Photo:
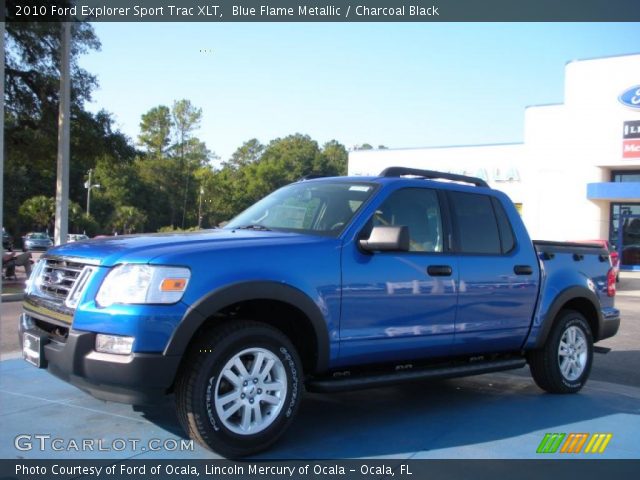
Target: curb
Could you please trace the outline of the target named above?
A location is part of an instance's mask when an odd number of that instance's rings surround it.
[[[3,303],[6,302],[11,302],[22,301],[24,297],[24,293],[15,293],[13,294],[2,294],[1,298]]]

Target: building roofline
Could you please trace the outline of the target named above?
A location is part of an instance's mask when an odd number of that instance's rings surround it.
[[[582,58],[570,60],[565,62],[565,67],[573,63],[591,61],[618,58],[624,57],[639,56],[640,52],[632,53],[601,56],[599,57],[594,57]]]
[[[537,107],[549,107],[560,106],[564,106],[565,104],[561,102],[557,103],[537,104],[528,105],[524,107],[525,109]]]
[[[519,146],[524,145],[524,142],[508,142],[504,143],[475,144],[471,145],[443,145],[439,146],[417,147],[388,148],[382,149],[374,149],[352,150],[347,153],[364,152],[370,153],[372,152],[379,153],[377,152],[396,151],[423,150],[445,149],[456,148],[463,148],[486,147],[513,146]]]

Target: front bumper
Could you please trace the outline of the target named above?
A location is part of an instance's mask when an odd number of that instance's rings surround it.
[[[156,403],[162,400],[173,384],[179,365],[181,356],[166,356],[161,353],[134,353],[126,356],[101,353],[94,350],[96,333],[76,330],[70,328],[65,338],[53,335],[38,326],[33,318],[24,312],[20,318],[20,341],[22,345],[23,332],[29,332],[40,337],[43,341],[41,366],[57,377],[79,388],[100,399],[138,405]]]

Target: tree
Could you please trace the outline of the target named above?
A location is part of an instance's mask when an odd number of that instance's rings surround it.
[[[372,150],[373,148],[373,146],[367,143],[363,143],[365,144],[357,145],[353,148],[356,150]]]
[[[20,120],[22,126],[35,127],[38,119],[47,115],[58,103],[59,83],[61,24],[56,22],[13,22],[8,19],[6,26],[7,37],[5,64],[5,97],[7,112]],[[74,86],[71,99],[75,108],[81,108],[84,101],[91,99],[91,92],[97,84],[95,77],[80,67],[77,60],[80,55],[91,50],[98,50],[102,47],[90,23],[86,22],[75,22],[71,34],[71,82]]]
[[[184,99],[174,102],[172,110],[172,117],[175,130],[176,143],[174,148],[180,158],[183,171],[184,187],[182,218],[182,227],[184,230],[188,202],[190,179],[193,171],[192,158],[187,158],[185,154],[194,152],[188,147],[193,147],[202,150],[197,144],[201,142],[191,142],[191,136],[194,130],[199,128],[202,115],[202,109],[194,107],[189,100]]]
[[[173,125],[170,109],[162,104],[153,108],[143,115],[140,124],[140,128],[141,132],[138,138],[140,144],[145,147],[150,156],[155,157],[161,157],[170,143],[171,130]]]
[[[347,171],[348,153],[344,145],[343,145],[336,140],[332,140],[324,144],[321,157],[322,162],[316,166],[316,171],[325,175],[334,176],[346,175]]]
[[[230,159],[226,162],[224,162],[223,166],[227,166],[233,170],[237,170],[257,161],[261,158],[261,156],[265,149],[265,146],[260,143],[257,139],[254,138],[247,141],[233,153]]]
[[[8,22],[6,23],[5,92],[5,181],[4,210],[10,212],[17,212],[25,201],[35,196],[52,196],[55,192],[58,114],[60,24],[52,22]],[[100,44],[90,23],[75,23],[72,28],[71,61],[71,131],[70,200],[83,204],[86,192],[83,186],[87,170],[94,167],[97,158],[108,154],[115,164],[130,163],[135,155],[135,150],[123,134],[112,128],[113,120],[107,112],[89,113],[84,108],[84,102],[91,99],[91,93],[97,85],[96,78],[80,67],[78,61],[80,55],[91,50],[99,50]],[[21,222],[27,217],[16,215],[6,218],[5,225],[14,231],[24,231]]]
[[[121,231],[125,234],[129,234],[143,230],[144,224],[147,220],[147,217],[143,211],[131,206],[119,206],[115,212],[112,221],[112,225],[116,233]]]
[[[38,229],[48,229],[49,226],[54,217],[55,207],[55,200],[51,197],[47,197],[43,195],[39,195],[30,198],[24,202],[20,207],[19,213]]]

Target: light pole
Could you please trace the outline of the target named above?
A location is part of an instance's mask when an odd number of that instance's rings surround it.
[[[102,186],[99,184],[92,184],[92,170],[91,168],[88,172],[88,181],[84,182],[84,186],[87,190],[87,207],[86,205],[87,216],[91,215],[90,214],[90,197],[92,188],[99,188]]]
[[[204,193],[204,190],[201,186],[200,190],[199,201],[198,220],[198,229],[201,229],[202,219],[202,197]]]

